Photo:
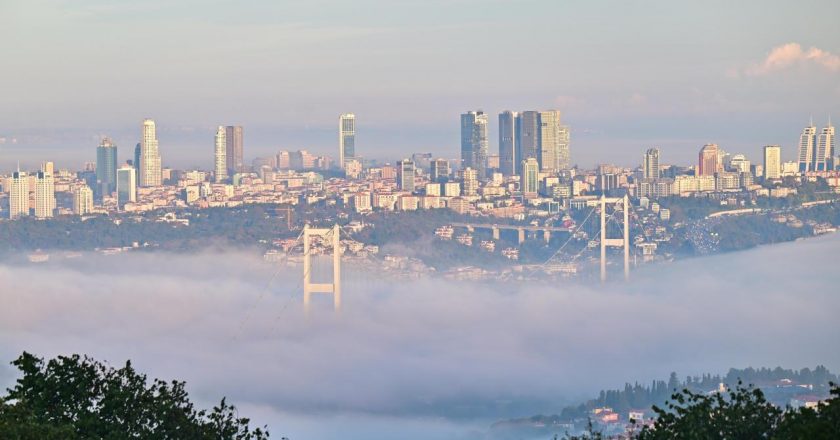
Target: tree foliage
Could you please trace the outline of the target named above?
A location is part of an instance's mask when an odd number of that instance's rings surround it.
[[[251,430],[248,418],[239,417],[236,408],[224,399],[210,411],[196,409],[189,399],[183,382],[176,381],[148,380],[146,375],[137,372],[128,361],[122,368],[113,368],[88,357],[62,356],[47,361],[25,352],[12,363],[22,375],[4,397],[0,397],[0,439],[70,439],[178,439],[261,440],[269,438],[269,434],[265,427]]]

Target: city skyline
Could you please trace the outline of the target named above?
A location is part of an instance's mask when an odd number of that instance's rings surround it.
[[[325,1],[322,5],[254,3],[245,6],[221,3],[215,8],[193,8],[194,2],[151,2],[126,8],[91,0],[60,4],[47,0],[0,5],[0,11],[11,23],[1,31],[14,45],[6,56],[8,83],[17,87],[4,91],[7,105],[0,109],[0,169],[13,170],[15,157],[31,165],[48,156],[63,164],[106,133],[128,149],[135,141],[134,121],[151,114],[161,123],[160,140],[173,148],[163,159],[172,166],[204,165],[211,160],[189,163],[221,120],[234,120],[249,128],[249,156],[260,156],[271,150],[303,148],[321,154],[334,152],[334,116],[350,108],[366,122],[358,129],[368,158],[382,158],[398,147],[396,159],[415,151],[443,152],[457,146],[458,127],[450,119],[465,109],[480,108],[490,115],[512,108],[557,108],[575,129],[576,162],[588,167],[607,152],[625,161],[652,145],[673,150],[673,157],[690,158],[697,146],[713,141],[726,149],[758,154],[765,143],[794,146],[793,130],[800,130],[805,114],[838,114],[840,52],[830,19],[840,8],[836,2],[814,1],[802,6],[776,2],[772,8],[760,8],[764,21],[754,20],[755,2],[728,5],[727,16],[708,16],[709,5],[675,5],[665,2],[638,8],[615,1],[594,5],[527,0],[528,7],[513,7],[505,2],[430,2],[429,7],[403,2],[364,1],[356,7]],[[223,69],[205,69],[209,47],[235,47]],[[575,17],[563,25],[563,38],[540,38],[551,30],[552,17]],[[564,57],[541,57],[527,44],[531,38]],[[517,81],[507,81],[515,69],[553,73]],[[104,54],[122,74],[114,76],[111,69],[90,70]],[[419,29],[435,29],[435,38],[418,40]],[[92,43],[105,33],[122,45]],[[598,19],[609,32],[596,32],[586,24]],[[164,26],[156,35],[139,37],[150,26]],[[55,60],[62,60],[60,78],[41,74],[58,70]],[[395,66],[390,60],[404,53],[409,61]],[[518,61],[509,67],[497,67],[505,56]],[[448,69],[428,74],[429,65],[446,65]],[[679,22],[679,39],[666,38]],[[495,117],[489,123],[492,140],[497,132]],[[140,61],[159,66],[149,74]],[[366,7],[378,7],[376,16],[363,13]],[[292,34],[298,43],[293,47],[285,43]],[[715,22],[717,32],[707,32],[709,21]],[[498,28],[499,32],[476,32],[486,28]]]

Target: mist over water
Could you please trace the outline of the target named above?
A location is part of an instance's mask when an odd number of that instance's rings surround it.
[[[499,284],[454,282],[437,279],[414,281],[381,280],[371,273],[361,274],[345,263],[344,307],[340,315],[333,314],[328,296],[318,297],[308,320],[302,311],[299,269],[284,269],[272,280],[275,268],[263,263],[256,253],[219,252],[194,255],[137,253],[117,256],[92,256],[37,265],[0,264],[0,386],[10,386],[17,374],[7,364],[25,350],[47,357],[80,352],[118,365],[128,359],[151,377],[186,380],[191,395],[205,407],[226,396],[258,424],[268,423],[273,435],[299,439],[322,438],[481,438],[492,419],[557,412],[565,405],[595,396],[600,389],[665,377],[673,370],[682,376],[749,366],[798,368],[823,364],[833,371],[840,370],[837,337],[840,333],[837,256],[840,234],[743,252],[648,266],[633,272],[630,283],[615,281],[603,285],[564,283]]]

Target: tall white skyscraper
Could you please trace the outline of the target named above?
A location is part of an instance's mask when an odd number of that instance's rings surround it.
[[[814,171],[814,162],[816,154],[816,128],[812,121],[809,126],[805,127],[800,137],[798,156],[799,171],[802,172]]]
[[[47,162],[42,166],[42,170],[37,173],[35,185],[35,216],[38,218],[49,218],[53,217],[56,204],[53,173],[53,166],[52,162]]]
[[[484,178],[486,175],[486,170],[488,150],[488,140],[487,133],[488,119],[486,114],[481,111],[470,111],[461,115],[461,150],[462,168],[471,168],[475,170],[479,178]]]
[[[140,186],[147,187],[159,186],[162,184],[161,161],[158,142],[156,135],[156,129],[155,122],[151,119],[144,119],[142,126],[142,136],[140,146],[140,161],[139,168]]]
[[[93,212],[93,191],[86,185],[82,185],[75,188],[73,192],[73,212],[77,215],[84,215]]]
[[[227,173],[228,169],[227,155],[227,151],[226,128],[223,126],[218,126],[215,138],[214,164],[215,164],[214,170],[215,182],[220,183],[225,181],[228,177]]]
[[[833,170],[835,166],[834,162],[835,146],[835,129],[831,124],[830,118],[828,124],[828,125],[821,130],[817,139],[817,145],[815,159],[815,171],[828,171]]]
[[[355,115],[351,113],[340,114],[339,123],[339,164],[341,169],[345,169],[345,162],[353,159],[356,157],[355,148]]]
[[[659,161],[660,157],[660,152],[658,148],[649,148],[644,155],[643,170],[643,177],[646,179],[660,179],[660,165]]]
[[[764,156],[763,171],[765,179],[777,179],[781,178],[781,147],[777,145],[769,145],[764,147]]]
[[[20,217],[29,215],[30,200],[29,199],[29,178],[26,172],[18,170],[13,173],[11,181],[9,203],[9,215],[10,219],[15,219]]]
[[[518,136],[518,113],[510,111],[505,111],[499,114],[499,151],[500,171],[505,175],[516,175],[518,167],[516,165],[517,161],[521,160],[518,156],[518,147],[517,142]]]

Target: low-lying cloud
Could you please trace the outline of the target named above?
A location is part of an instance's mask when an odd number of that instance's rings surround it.
[[[743,72],[749,76],[760,76],[783,70],[799,65],[811,65],[819,67],[832,72],[836,72],[840,71],[840,56],[825,50],[815,47],[811,47],[806,50],[799,44],[794,42],[781,45],[773,48],[762,62],[751,66]]]
[[[557,411],[565,404],[628,381],[667,377],[670,370],[685,374],[724,371],[731,366],[840,367],[836,338],[840,331],[840,297],[835,292],[840,276],[835,266],[840,237],[835,236],[726,255],[645,267],[633,273],[632,282],[598,285],[529,283],[513,284],[457,283],[436,279],[413,281],[380,280],[345,265],[344,309],[336,316],[327,297],[317,297],[309,318],[302,311],[298,269],[283,269],[267,289],[274,270],[253,254],[233,253],[189,255],[141,254],[70,260],[39,265],[0,265],[0,359],[5,365],[24,349],[45,356],[80,352],[118,364],[130,358],[140,370],[156,377],[184,379],[195,398],[208,403],[224,395],[258,414],[257,422],[270,424],[275,432],[298,439],[323,437],[326,425],[347,439],[349,420],[455,420],[518,416]],[[16,373],[0,365],[0,386],[10,385]],[[319,421],[318,435],[312,423],[294,424],[298,417]],[[366,433],[355,438],[377,438]]]

